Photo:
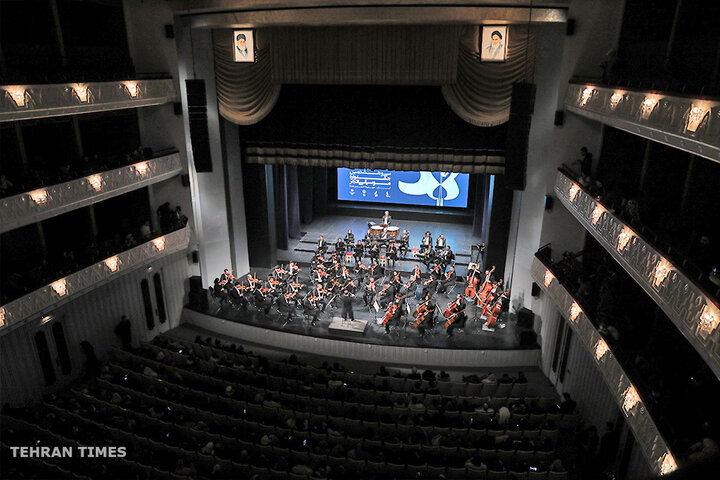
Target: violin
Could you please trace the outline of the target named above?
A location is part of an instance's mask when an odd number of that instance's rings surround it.
[[[285,293],[284,295],[286,300],[290,300],[288,299],[295,297],[297,292],[292,292],[294,293]]]
[[[425,286],[429,285],[433,280],[434,282],[434,279],[432,275],[433,274],[431,274],[429,279],[422,284]]]

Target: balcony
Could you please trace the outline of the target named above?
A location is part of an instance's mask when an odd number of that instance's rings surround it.
[[[176,101],[177,93],[172,79],[154,79],[150,80],[142,80],[36,85],[0,85],[1,96],[0,101],[0,122],[14,121],[115,110],[165,104]]]
[[[0,233],[6,232],[33,223],[122,194],[172,177],[182,172],[181,160],[178,152],[160,157],[143,161],[116,169],[84,177],[63,183],[5,198],[0,200]]]
[[[720,331],[717,327],[720,322],[720,310],[716,302],[695,282],[654,246],[611,212],[565,173],[559,172],[556,178],[554,190],[560,201],[658,305],[709,366],[715,375],[720,379]]]
[[[683,96],[648,90],[643,91],[608,87],[587,83],[570,83],[565,98],[565,108],[571,112],[632,133],[715,161],[720,163],[720,100],[697,96]]]
[[[560,312],[568,321],[572,329],[595,360],[597,367],[623,413],[652,471],[656,474],[668,474],[677,468],[675,459],[647,409],[640,395],[610,347],[580,307],[578,303],[558,280],[548,266],[536,256],[533,260],[531,271],[532,278],[552,300]]]
[[[37,317],[97,287],[161,258],[187,249],[190,238],[190,227],[185,227],[132,248],[53,282],[20,298],[0,307],[0,335],[4,334],[27,321]]]

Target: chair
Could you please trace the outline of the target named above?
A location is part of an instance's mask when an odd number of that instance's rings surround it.
[[[579,414],[574,413],[572,414],[564,414],[558,424],[559,428],[567,430],[575,430],[580,424],[581,419]]]
[[[489,470],[486,475],[486,479],[489,480],[507,480],[507,472],[503,471],[499,471]]]
[[[437,383],[437,387],[440,392],[441,395],[451,395],[452,393],[453,383],[449,381],[440,381]]]
[[[427,477],[434,478],[438,478],[445,475],[446,468],[443,466],[436,466],[428,465],[426,470],[427,474]]]
[[[547,438],[549,438],[552,442],[554,446],[557,442],[558,437],[559,433],[557,429],[550,430],[546,429],[542,429],[544,430],[541,430],[540,437],[541,441],[543,441]]]
[[[486,468],[480,468],[468,466],[466,469],[467,475],[468,478],[479,479],[485,479],[486,477],[487,472]]]
[[[508,464],[512,463],[515,459],[515,451],[513,450],[498,449],[497,452],[497,458],[503,462],[503,463]]]
[[[543,424],[546,420],[546,414],[530,414],[528,420],[528,424],[534,427],[537,427]]]
[[[484,384],[480,383],[469,383],[466,388],[465,395],[472,397],[479,397],[481,394]]]
[[[494,459],[497,458],[497,451],[494,449],[490,449],[478,448],[477,450],[477,454],[484,460]]]
[[[509,476],[513,476],[518,480],[523,480],[527,479],[527,471],[516,471],[510,470],[509,475]]]
[[[276,470],[271,468],[269,472],[269,476],[267,477],[271,480],[282,480],[288,478],[288,471],[280,470]],[[306,476],[301,477],[306,479]]]
[[[524,397],[527,391],[528,387],[528,383],[514,383],[510,393],[510,396],[517,397]]]
[[[536,429],[533,429],[529,430],[524,430],[523,435],[533,442],[538,442],[540,439],[540,430]]]
[[[374,476],[381,476],[386,470],[387,463],[383,462],[377,462],[369,460],[366,463],[366,469],[368,473]]]
[[[364,460],[358,459],[348,458],[346,464],[349,469],[359,473],[362,473],[366,468],[366,461]]]
[[[456,456],[458,452],[458,448],[453,446],[440,446],[439,449],[439,453],[444,457],[452,457]]]
[[[508,397],[513,387],[513,383],[499,383],[497,386],[497,390],[496,390],[494,395],[497,397]]]
[[[447,470],[447,478],[466,478],[467,476],[466,468],[464,467],[448,467]]]
[[[547,471],[529,471],[528,474],[528,480],[543,480],[547,479],[548,473]]]
[[[406,471],[406,467],[405,464],[399,464],[388,462],[387,461],[386,466],[386,467],[389,471],[394,473],[399,474],[400,477],[405,476],[403,475]]]
[[[459,452],[462,457],[467,458],[474,456],[477,452],[477,448],[473,447],[459,447]]]
[[[433,434],[436,435],[441,435],[445,436],[449,435],[451,430],[450,427],[434,427],[433,430]]]
[[[491,396],[495,395],[498,385],[497,383],[490,383],[488,384],[482,384],[483,388],[481,394],[484,396]]]
[[[529,464],[532,464],[535,458],[535,454],[533,450],[517,450],[516,454],[516,458],[518,462],[525,462]]]
[[[538,402],[539,406],[541,409],[546,411],[558,403],[555,399],[547,397],[541,397]]]
[[[287,477],[284,478],[287,478],[299,480],[306,480],[308,479],[308,475],[301,474],[297,474],[290,471],[291,472],[287,472]]]
[[[568,472],[557,472],[549,471],[548,474],[548,480],[567,480],[568,476]]]
[[[463,382],[452,382],[451,395],[457,396],[461,396],[466,395],[467,384]]]

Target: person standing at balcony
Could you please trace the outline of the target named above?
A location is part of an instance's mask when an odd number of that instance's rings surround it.
[[[132,345],[132,339],[131,341],[132,331],[132,326],[130,321],[124,314],[121,318],[121,320],[114,330],[115,334],[119,337],[122,343],[122,348],[125,350],[130,350]]]
[[[580,170],[581,176],[589,182],[592,176],[592,165],[593,161],[592,157],[592,153],[588,152],[587,147],[583,146],[580,150],[581,154],[580,158],[574,163],[580,163]]]

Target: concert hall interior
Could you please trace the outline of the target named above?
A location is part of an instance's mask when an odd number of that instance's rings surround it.
[[[720,463],[720,194],[720,3],[695,0],[414,0],[2,0],[0,15],[0,478],[320,479],[359,478],[587,479],[714,478]],[[98,447],[95,458],[80,458],[80,446]]]

